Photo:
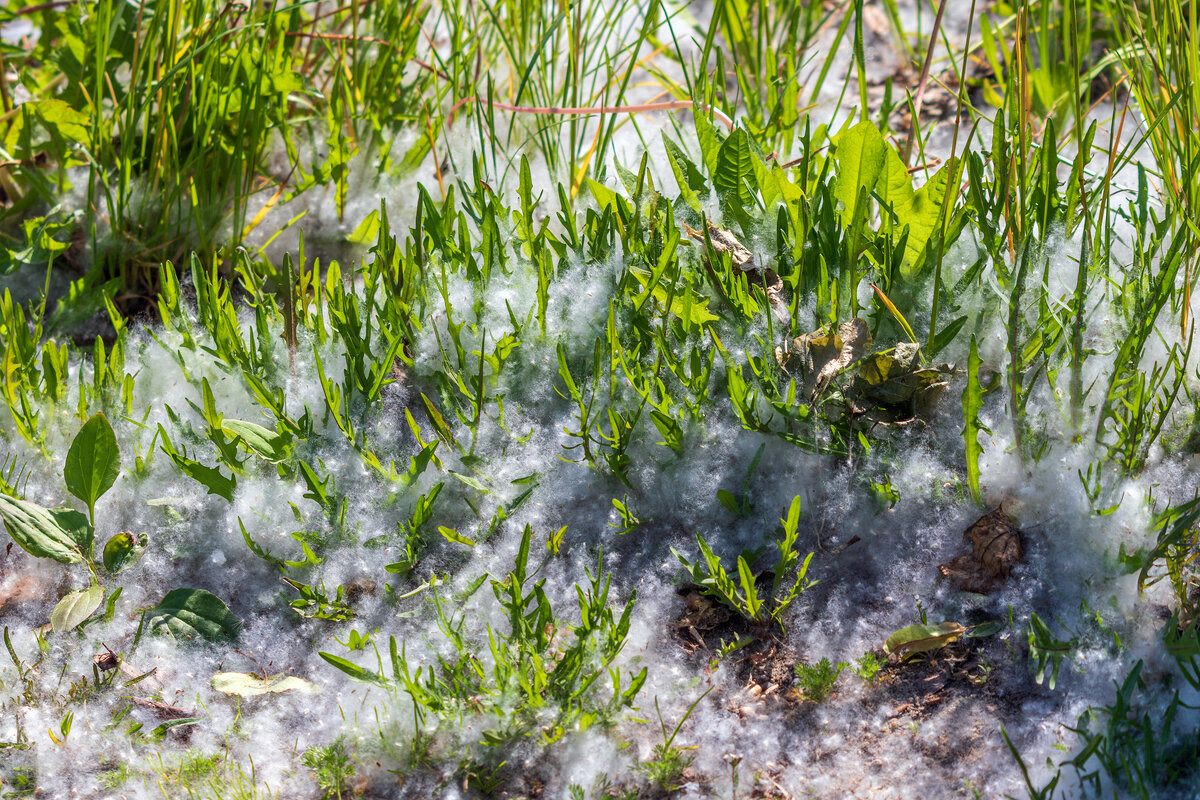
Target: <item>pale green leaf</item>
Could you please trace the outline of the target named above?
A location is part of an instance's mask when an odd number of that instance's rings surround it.
[[[285,459],[287,454],[287,447],[291,441],[291,435],[286,432],[280,433],[268,429],[254,423],[237,420],[224,420],[221,427],[231,435],[239,437],[248,448],[263,458],[273,463],[277,463]]]
[[[0,495],[0,514],[11,537],[22,548],[35,557],[50,558],[63,563],[80,563],[86,560],[80,538],[86,541],[88,537],[82,530],[91,528],[82,514],[72,509],[47,509],[34,503]]]
[[[50,621],[52,629],[57,632],[65,632],[75,628],[94,613],[104,599],[104,590],[102,586],[95,584],[86,589],[71,592],[66,595],[57,603],[50,616]]]
[[[321,691],[320,687],[306,680],[294,676],[278,675],[265,678],[243,673],[224,673],[216,673],[211,680],[211,685],[214,690],[227,694],[243,697],[249,697],[295,691],[304,694],[317,694]]]
[[[939,624],[917,624],[906,627],[894,633],[884,644],[884,651],[889,654],[894,654],[904,658],[915,654],[938,649],[956,640],[969,629],[956,622],[943,622]]]

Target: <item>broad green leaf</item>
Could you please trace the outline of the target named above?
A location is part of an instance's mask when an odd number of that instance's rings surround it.
[[[62,563],[81,563],[85,561],[85,553],[90,554],[90,549],[85,551],[81,542],[90,541],[90,527],[83,515],[72,509],[47,509],[34,503],[0,495],[0,514],[12,539],[26,551],[36,557],[53,559]]]
[[[714,128],[705,114],[694,114],[694,123],[701,150],[702,159],[710,176],[715,175],[719,151],[725,139],[725,135],[719,130]]]
[[[82,426],[73,441],[67,455],[63,473],[68,490],[88,506],[90,518],[94,518],[94,507],[97,500],[112,487],[119,473],[121,464],[118,446],[114,432],[106,417],[101,413],[96,413]]]
[[[36,101],[36,110],[46,128],[69,142],[88,146],[90,142],[89,132],[90,120],[87,114],[75,108],[66,101],[58,99]]]
[[[908,202],[896,205],[895,210],[898,223],[901,227],[908,225],[909,231],[905,259],[900,272],[906,278],[913,277],[922,263],[926,247],[938,223],[950,173],[956,169],[955,163],[951,162],[944,166],[916,191]]]
[[[664,131],[662,136],[665,152],[680,191],[680,195],[688,206],[698,213],[702,210],[698,194],[706,189],[706,182],[703,175],[678,144],[669,138]]]
[[[973,626],[964,634],[965,638],[984,638],[992,636],[998,633],[1004,629],[1005,623],[1000,620],[990,620]]]
[[[374,243],[377,239],[380,226],[380,219],[378,211],[372,210],[355,228],[351,234],[347,237],[347,241],[357,244],[366,245]]]
[[[927,624],[919,624],[906,627],[894,633],[884,644],[885,653],[899,655],[902,659],[915,654],[938,649],[956,640],[969,629],[956,622],[943,622],[937,625]]]
[[[263,458],[273,463],[277,463],[285,459],[287,454],[287,447],[291,442],[292,436],[286,432],[281,433],[275,432],[254,423],[237,420],[224,420],[221,427],[230,434],[239,437],[248,448]]]
[[[142,534],[135,538],[130,532],[120,532],[109,539],[103,548],[102,557],[103,565],[108,572],[114,575],[122,571],[137,561],[147,542],[146,534]]]
[[[88,588],[68,593],[57,603],[50,616],[51,627],[57,632],[63,632],[72,630],[93,614],[103,600],[104,596],[104,588],[96,583]]]
[[[914,193],[912,177],[895,148],[885,141],[884,150],[879,176],[874,188],[874,193],[884,205],[893,208],[911,203]],[[885,211],[885,220],[889,218]]]
[[[843,204],[842,218],[845,225],[849,225],[859,211],[857,205],[864,189],[867,197],[874,190],[884,169],[884,163],[887,147],[880,132],[873,123],[863,121],[835,137],[838,177],[833,189],[833,196]]]
[[[789,177],[787,170],[775,164],[769,169],[764,168],[759,171],[758,181],[764,202],[768,210],[780,202],[786,205],[797,204],[804,198],[804,190]]]
[[[89,561],[92,557],[94,542],[94,530],[87,517],[75,509],[71,508],[50,508],[49,513],[59,527],[75,542],[84,561]]]
[[[754,156],[748,135],[743,129],[736,129],[721,146],[717,158],[716,168],[713,174],[713,182],[723,206],[732,211],[739,220],[745,220],[747,213],[756,205],[757,181]]]
[[[160,604],[147,612],[149,627],[152,632],[167,634],[178,640],[204,639],[209,641],[234,640],[242,628],[242,623],[234,616],[220,599],[206,590],[185,588],[178,588],[168,593]]]
[[[317,694],[321,691],[320,687],[306,680],[294,676],[278,675],[265,678],[242,673],[216,673],[211,680],[211,685],[214,690],[227,694],[243,697],[248,697],[292,691],[297,691],[304,694]]]
[[[610,206],[615,210],[618,208],[617,201],[617,194],[611,189],[588,177],[587,184],[600,210]]]

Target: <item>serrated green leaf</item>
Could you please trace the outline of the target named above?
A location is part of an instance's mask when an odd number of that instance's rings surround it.
[[[102,586],[95,584],[86,589],[71,592],[66,595],[57,603],[50,616],[50,621],[52,629],[57,632],[65,632],[75,628],[94,613],[104,599],[104,590]]]
[[[114,432],[106,417],[98,412],[82,426],[72,442],[66,458],[63,474],[68,491],[88,505],[89,517],[94,518],[94,507],[97,500],[113,486],[121,468],[119,450]]]
[[[718,150],[716,168],[713,174],[713,182],[723,206],[741,221],[756,204],[758,187],[755,165],[755,159],[747,133],[741,129],[737,129],[725,141]]]
[[[664,131],[662,136],[665,152],[680,191],[680,196],[688,206],[698,213],[702,210],[698,194],[706,189],[706,182],[703,175],[678,144],[669,138]]]
[[[442,526],[438,528],[439,533],[450,542],[461,544],[468,546],[474,546],[475,542],[459,533],[454,529]]]
[[[81,563],[86,560],[82,542],[88,542],[90,528],[85,517],[73,509],[48,509],[31,502],[0,495],[0,514],[11,537],[22,548],[35,557],[48,558],[64,563]]]
[[[178,588],[168,593],[160,604],[146,613],[151,632],[167,634],[178,640],[204,639],[210,641],[235,640],[243,625],[229,610],[223,601],[206,590],[185,588]]]
[[[945,165],[914,193],[908,202],[896,205],[895,210],[898,223],[901,227],[908,225],[909,231],[905,258],[901,268],[901,274],[906,278],[914,277],[923,262],[925,250],[939,221],[949,176],[956,168],[955,162],[951,162]]]
[[[317,694],[321,691],[320,687],[306,680],[294,676],[278,675],[265,678],[243,673],[223,673],[214,674],[210,682],[213,689],[222,693],[244,697],[249,697],[295,691],[305,694]]]

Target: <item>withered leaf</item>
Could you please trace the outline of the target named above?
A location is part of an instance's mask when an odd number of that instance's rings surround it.
[[[710,222],[708,222],[708,238],[716,252],[729,254],[732,262],[735,266],[745,269],[753,268],[753,255],[730,231],[720,228]],[[705,243],[705,234],[701,231],[692,228],[685,223],[681,223],[686,233],[695,240],[701,243]]]
[[[979,594],[987,594],[993,589],[997,582],[993,576],[989,575],[972,553],[968,553],[957,556],[949,562],[938,566],[939,573],[959,590]]]
[[[885,653],[898,656],[902,660],[912,655],[938,649],[956,640],[969,629],[959,623],[950,621],[937,624],[918,624],[909,626],[895,632],[884,644]]]
[[[168,704],[163,702],[141,697],[131,696],[129,698],[134,704],[151,710],[155,715],[161,719],[177,719],[192,717],[192,713],[185,710]]]
[[[917,368],[918,345],[911,343],[899,343],[892,353],[877,353],[865,360],[856,378],[854,386],[855,392],[872,403],[883,405],[900,405],[918,399],[923,395],[934,392],[945,386],[947,368]]]
[[[106,650],[106,652],[94,655],[92,660],[96,667],[102,671],[108,671],[119,667],[120,660],[118,656],[110,650]]]
[[[997,508],[983,516],[964,531],[964,538],[972,543],[972,552],[958,556],[947,563],[939,565],[939,572],[959,590],[983,594],[987,594],[1006,578],[1023,556],[1019,531],[1001,508]]]
[[[1023,556],[1019,532],[1005,512],[998,507],[980,518],[965,531],[964,538],[969,539],[973,547],[973,554],[989,575],[999,578],[1006,577]]]
[[[802,392],[813,397],[820,395],[838,373],[859,359],[871,345],[872,341],[867,323],[859,317],[840,324],[835,332],[829,325],[817,331],[794,338],[787,353],[776,353],[783,369],[797,372]]]

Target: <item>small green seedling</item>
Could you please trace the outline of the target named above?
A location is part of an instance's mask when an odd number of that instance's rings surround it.
[[[828,658],[822,658],[820,662],[813,664],[799,663],[795,665],[796,682],[803,692],[805,698],[814,703],[819,704],[829,696],[840,674],[849,665],[843,662],[831,663]]]
[[[657,697],[654,702],[663,738],[663,743],[655,746],[650,759],[638,765],[638,769],[664,793],[674,792],[680,788],[679,782],[684,772],[693,763],[694,757],[686,752],[696,748],[675,746],[673,743],[683,725],[700,702],[713,690],[711,686],[694,701],[669,735],[663,721]]]
[[[688,570],[693,581],[703,591],[746,619],[761,626],[783,628],[782,615],[799,595],[816,583],[807,579],[807,572],[814,553],[809,553],[802,563],[795,548],[798,531],[800,500],[798,496],[793,499],[786,517],[781,520],[783,537],[775,541],[781,555],[772,569],[773,577],[769,595],[760,597],[757,584],[758,580],[744,554],[737,559],[738,583],[734,582],[702,536],[695,535],[702,557],[702,561],[690,562],[672,547],[672,552]]]

